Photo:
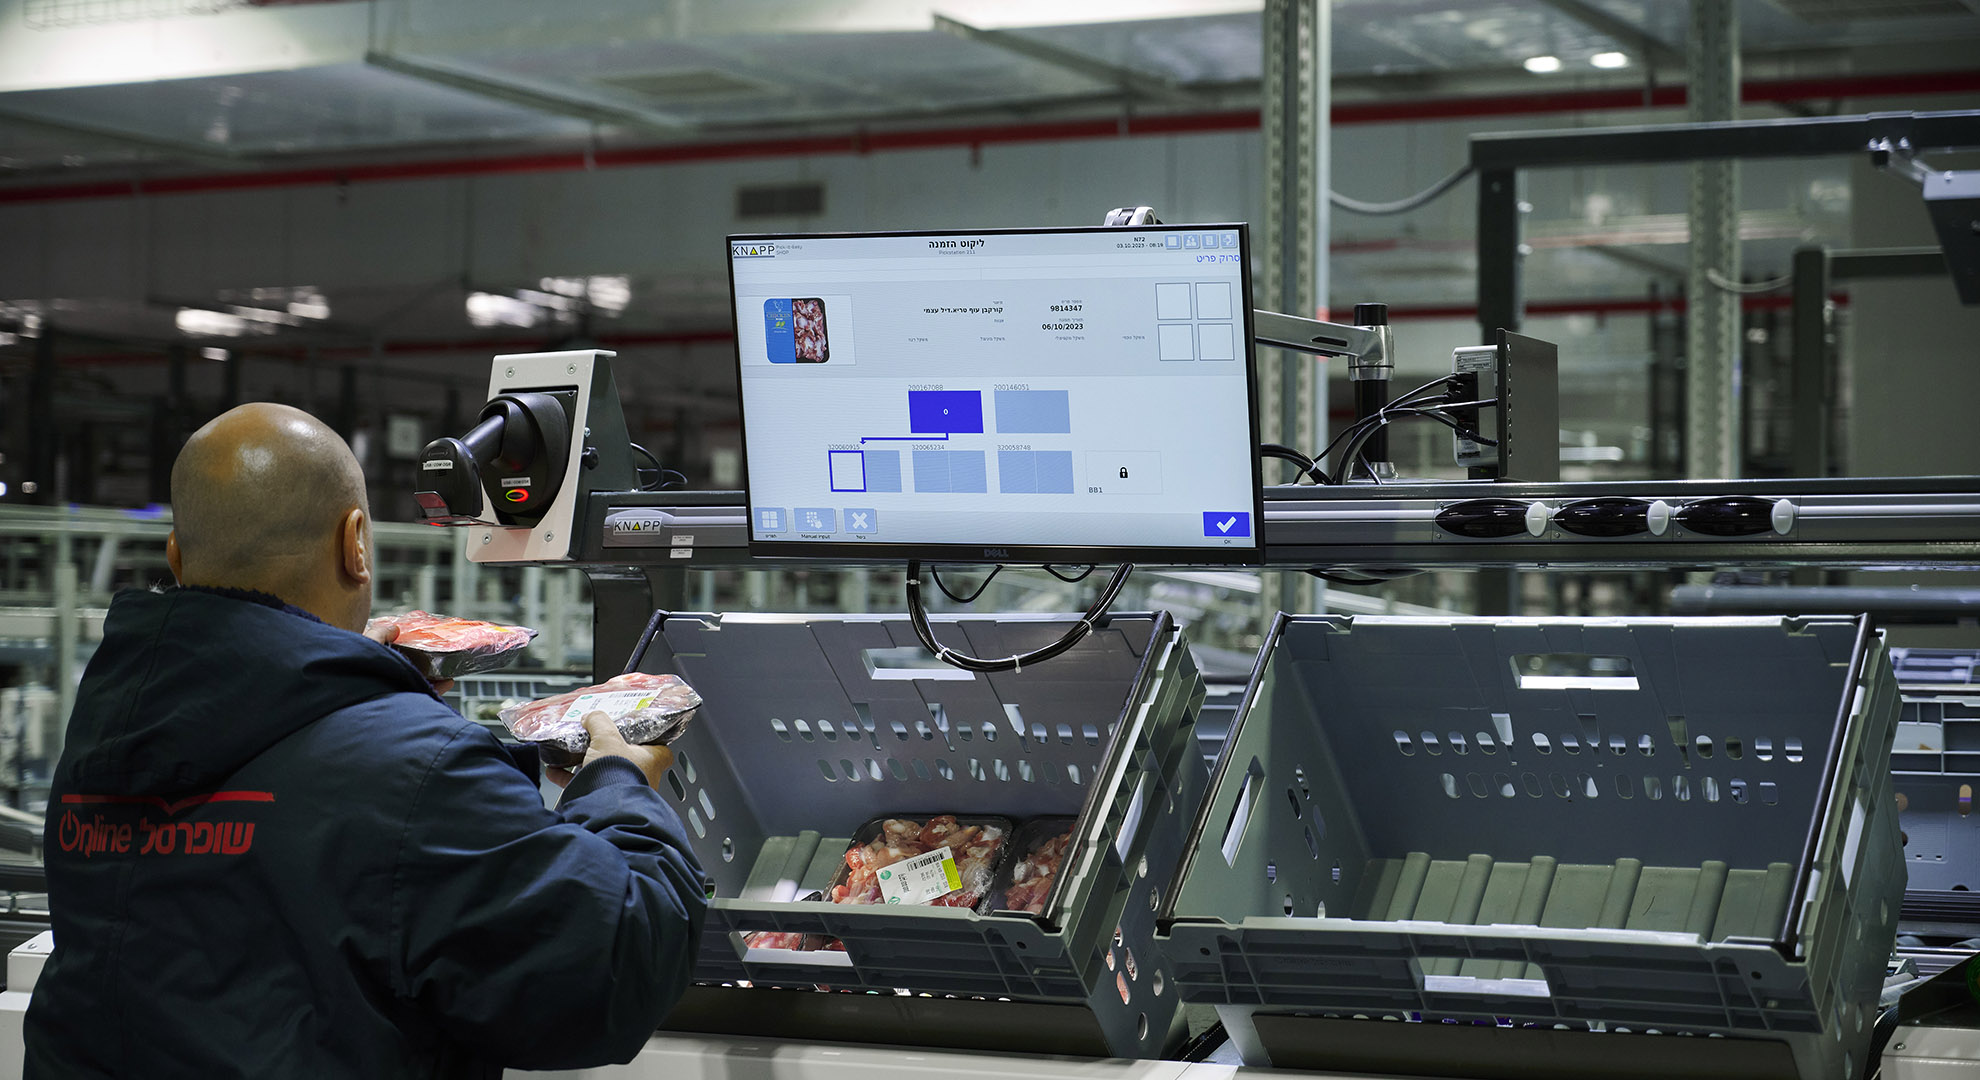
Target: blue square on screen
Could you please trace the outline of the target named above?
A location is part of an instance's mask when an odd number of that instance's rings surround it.
[[[1249,512],[1203,512],[1203,534],[1207,537],[1251,537],[1251,516]]]

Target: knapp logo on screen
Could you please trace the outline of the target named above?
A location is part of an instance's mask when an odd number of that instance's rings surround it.
[[[765,242],[758,243],[740,243],[732,244],[732,257],[737,258],[748,258],[771,257],[778,253],[775,243]]]

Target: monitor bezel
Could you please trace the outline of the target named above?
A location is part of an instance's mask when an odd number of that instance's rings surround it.
[[[1263,464],[1256,449],[1260,443],[1259,378],[1251,303],[1243,303],[1243,350],[1249,431],[1251,545],[1232,547],[1188,547],[1117,545],[979,545],[884,541],[763,540],[756,536],[748,443],[748,426],[735,263],[736,246],[747,243],[836,239],[1063,234],[1133,234],[1237,230],[1243,298],[1252,296],[1251,252],[1248,225],[1242,221],[1135,226],[1092,226],[729,234],[726,254],[737,388],[741,472],[747,545],[751,557],[769,560],[826,560],[849,562],[900,562],[906,560],[967,564],[1102,565],[1121,563],[1198,566],[1252,566],[1264,564]]]

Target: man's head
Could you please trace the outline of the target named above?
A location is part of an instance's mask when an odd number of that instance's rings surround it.
[[[181,584],[250,589],[272,594],[336,626],[361,631],[370,613],[372,569],[371,529],[362,469],[343,439],[306,412],[282,405],[255,403],[231,409],[194,432],[176,460],[170,481],[175,526],[167,547],[168,563]]]

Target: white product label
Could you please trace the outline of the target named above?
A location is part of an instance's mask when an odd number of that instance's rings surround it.
[[[509,478],[503,478],[500,482],[500,486],[507,488],[526,488],[532,485],[529,477],[511,477]]]
[[[452,470],[456,464],[450,459],[429,459],[421,463],[422,471],[439,471]]]
[[[675,547],[692,547],[694,544],[694,538],[693,534],[675,534],[670,539],[671,545]]]
[[[951,850],[945,846],[895,863],[880,870],[878,876],[881,890],[886,904],[924,904],[961,888],[963,884]]]
[[[562,719],[567,722],[581,722],[583,717],[594,711],[602,712],[616,720],[630,713],[648,706],[657,695],[655,691],[641,690],[623,690],[581,695],[566,709]]]
[[[690,547],[675,547],[670,550],[670,558],[677,559],[688,559],[692,557],[694,550]]]

